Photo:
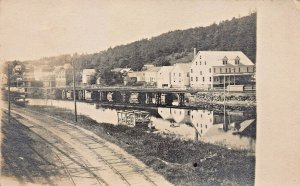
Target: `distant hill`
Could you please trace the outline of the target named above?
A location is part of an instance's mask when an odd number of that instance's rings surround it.
[[[192,28],[185,30],[179,30],[171,31],[149,39],[143,39],[129,44],[117,46],[95,54],[73,55],[72,57],[69,55],[65,55],[54,57],[49,57],[34,61],[31,61],[34,63],[45,62],[51,65],[59,65],[69,61],[74,60],[80,69],[87,68],[95,68],[101,71],[108,69],[119,67],[130,67],[136,70],[140,70],[144,64],[149,63],[155,64],[159,66],[181,62],[188,62],[192,60],[193,56],[193,48],[200,50],[222,50],[226,51],[235,50],[239,50],[243,52],[255,63],[256,61],[256,13],[253,13],[247,16],[230,20],[223,21],[218,24],[213,24],[209,26]]]

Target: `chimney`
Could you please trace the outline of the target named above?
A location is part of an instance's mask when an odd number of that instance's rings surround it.
[[[196,48],[194,48],[194,58],[196,57],[197,51],[196,53]]]

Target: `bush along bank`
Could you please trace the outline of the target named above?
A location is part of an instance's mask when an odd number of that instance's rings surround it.
[[[181,140],[170,134],[162,134],[154,133],[143,127],[130,127],[122,125],[114,125],[106,123],[97,123],[95,120],[79,115],[77,125],[93,132],[97,135],[109,141],[118,145],[139,159],[162,175],[173,184],[178,185],[254,185],[255,156],[250,152],[243,150],[232,150],[214,145],[201,142],[196,142],[189,140]],[[72,122],[74,116],[70,110],[51,107],[39,106],[28,106],[28,108],[37,111],[52,115],[58,117],[67,121]]]

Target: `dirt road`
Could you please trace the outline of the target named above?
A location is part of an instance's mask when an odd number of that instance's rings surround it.
[[[172,185],[140,161],[117,146],[102,139],[91,132],[51,116],[42,114],[35,112],[18,108],[13,108],[12,113],[12,123],[17,123],[18,128],[26,126],[22,132],[28,130],[29,136],[34,139],[36,145],[28,145],[31,143],[24,141],[28,138],[21,139],[19,143],[28,144],[25,148],[31,150],[25,155],[21,153],[16,158],[20,163],[15,164],[14,161],[8,161],[7,151],[13,147],[2,148],[3,159],[5,167],[2,171],[3,175],[8,172],[8,176],[15,176],[19,182],[28,183],[32,183],[50,185],[119,185]],[[31,165],[39,159],[36,165],[40,171],[36,171],[38,175],[32,175],[28,168],[23,168],[27,165]],[[16,129],[11,129],[17,136]],[[15,154],[19,149],[14,149]],[[4,135],[8,135],[8,129]],[[24,169],[25,173],[19,170]],[[5,185],[5,181],[0,184]],[[14,125],[8,125],[10,128]],[[50,174],[51,171],[56,174]]]

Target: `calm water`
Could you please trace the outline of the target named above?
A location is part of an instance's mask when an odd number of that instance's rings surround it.
[[[154,132],[165,133],[171,134],[183,139],[197,140],[219,145],[235,149],[247,149],[255,152],[256,120],[256,115],[254,111],[239,111],[227,109],[216,110],[196,109],[187,109],[175,108],[157,107],[159,108],[131,109],[134,110],[144,110],[149,112],[151,121],[155,127]],[[91,103],[77,102],[77,108],[78,114],[86,115],[99,122],[110,123],[116,125],[118,124],[118,111],[124,111],[125,109],[113,107],[97,107]],[[72,101],[53,100],[33,99],[29,99],[29,105],[43,105],[54,106],[73,110],[74,105]],[[127,108],[126,110],[131,110]]]

